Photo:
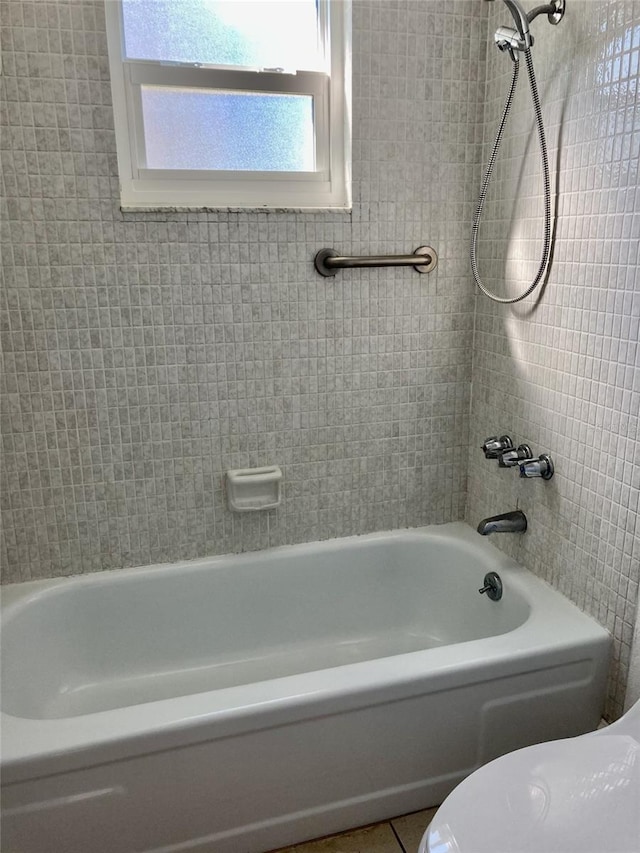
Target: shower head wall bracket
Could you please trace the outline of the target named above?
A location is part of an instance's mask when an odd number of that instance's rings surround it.
[[[566,8],[566,0],[554,0],[550,4],[534,8],[527,16],[530,23],[540,14],[547,14],[548,22],[553,25],[559,24],[565,14]]]
[[[503,51],[508,50],[513,58],[513,51],[525,51],[531,48],[533,44],[533,37],[528,26],[536,17],[546,13],[549,23],[556,25],[561,21],[564,15],[566,6],[566,0],[554,0],[550,3],[536,7],[527,14],[517,0],[503,0],[514,20],[515,28],[507,27],[499,27],[494,36],[496,45]]]
[[[508,51],[514,61],[517,60],[517,56],[516,51],[525,51],[533,45],[533,37],[528,31],[526,40],[521,37],[517,29],[509,27],[499,27],[494,34],[494,40],[498,48],[502,51]]]

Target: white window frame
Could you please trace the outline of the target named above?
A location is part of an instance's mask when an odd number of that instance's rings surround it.
[[[329,71],[282,73],[272,71],[125,59],[121,0],[105,0],[110,67],[122,210],[251,208],[320,209],[351,209],[350,34],[350,0],[319,0],[321,34],[329,49]],[[181,86],[195,89],[311,95],[314,100],[315,172],[271,172],[204,170],[163,170],[146,168],[141,96],[141,85]]]

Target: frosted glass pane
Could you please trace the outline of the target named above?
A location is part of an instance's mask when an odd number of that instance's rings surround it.
[[[309,96],[233,93],[196,89],[141,86],[147,167],[157,169],[199,169],[273,171],[314,171],[313,97]]]
[[[123,0],[125,51],[127,58],[263,68],[280,67],[291,70],[318,70],[321,66],[318,44],[318,24],[316,0]]]

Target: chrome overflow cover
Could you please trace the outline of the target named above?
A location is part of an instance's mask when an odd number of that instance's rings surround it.
[[[486,593],[489,598],[494,601],[497,601],[501,599],[503,591],[503,586],[500,576],[495,572],[490,572],[485,575],[483,588],[482,588],[477,591],[481,594]]]

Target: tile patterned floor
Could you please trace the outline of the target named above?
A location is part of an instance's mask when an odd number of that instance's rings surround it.
[[[278,850],[272,853],[417,853],[419,843],[426,828],[435,813],[436,807],[399,817],[383,822]]]

